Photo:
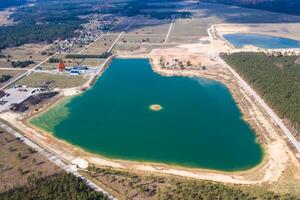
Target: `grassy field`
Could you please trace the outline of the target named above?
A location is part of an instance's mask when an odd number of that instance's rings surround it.
[[[39,87],[44,84],[45,81],[54,81],[54,83],[53,87],[57,87],[62,89],[66,88],[77,87],[83,85],[88,79],[80,75],[76,76],[66,75],[59,75],[47,73],[39,72],[35,72],[30,75],[23,78],[17,82],[16,81],[16,85],[25,85],[29,87]]]
[[[29,176],[35,175],[41,177],[52,175],[60,171],[60,169],[38,153],[26,145],[9,133],[0,128],[0,174],[1,172],[0,181],[0,193],[16,187],[22,186],[26,184]]]

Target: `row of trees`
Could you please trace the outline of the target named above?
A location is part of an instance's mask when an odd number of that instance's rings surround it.
[[[11,63],[12,67],[15,68],[24,68],[34,63],[32,60],[27,60],[23,61],[15,61],[17,62],[13,61]]]
[[[249,84],[255,88],[262,97],[277,113],[282,118],[287,118],[300,131],[300,65],[294,61],[298,58],[294,56],[286,57],[268,57],[262,53],[249,53],[243,52],[241,53],[236,53],[229,55],[223,55],[224,60],[230,65],[236,69],[238,73],[242,75]]]
[[[94,59],[92,58],[97,59],[103,59],[107,58],[113,54],[110,52],[105,52],[103,53],[98,55],[88,54],[68,54],[64,57],[67,59],[88,59],[86,58]]]
[[[35,199],[50,200],[72,200],[70,199],[79,200],[108,200],[108,197],[102,193],[96,192],[84,184],[84,183],[81,179],[74,176],[66,173],[61,174],[45,178],[39,178],[35,176],[31,176],[28,178],[28,182],[27,186],[15,189],[2,194],[0,194],[0,200],[31,200]]]

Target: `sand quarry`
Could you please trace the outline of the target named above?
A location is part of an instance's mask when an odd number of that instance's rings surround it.
[[[206,44],[198,43],[194,44],[180,45],[175,47],[155,49],[148,54],[127,54],[117,55],[120,57],[149,58],[152,64],[152,69],[159,74],[166,76],[185,76],[202,77],[216,80],[221,82],[227,86],[244,116],[244,118],[256,132],[258,140],[263,146],[265,150],[265,158],[261,164],[254,168],[246,171],[230,172],[226,172],[203,169],[198,169],[152,163],[144,163],[132,161],[116,160],[105,158],[95,154],[89,153],[79,148],[73,146],[52,136],[52,135],[36,128],[28,123],[29,117],[43,111],[47,110],[51,105],[59,102],[59,100],[52,101],[35,111],[22,115],[9,112],[0,114],[0,117],[24,132],[25,135],[40,144],[46,147],[64,159],[72,163],[80,158],[92,164],[130,170],[168,174],[190,178],[201,179],[238,184],[253,184],[272,183],[280,181],[286,177],[286,173],[291,171],[295,174],[292,176],[300,182],[300,165],[297,159],[298,155],[289,147],[282,132],[262,107],[249,92],[231,72],[228,65],[218,56],[220,51],[226,50],[228,47],[224,42],[215,40],[210,34],[210,44]],[[80,90],[74,92],[74,88],[69,91],[66,88],[59,99],[64,99],[64,93],[68,96],[78,94]],[[161,105],[150,105],[150,109],[157,111],[162,109]],[[238,33],[243,30],[248,31],[247,28],[236,29]],[[182,63],[185,67],[188,62],[190,66],[182,68],[179,63]],[[232,26],[237,27],[234,25],[227,25]]]

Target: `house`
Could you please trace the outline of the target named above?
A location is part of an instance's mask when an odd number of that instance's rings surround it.
[[[76,70],[72,69],[71,71],[70,69],[70,75],[80,75],[82,73],[78,70]]]
[[[79,66],[75,66],[71,69],[73,70],[77,70],[81,72],[89,69],[88,68],[87,66],[81,66],[77,65]]]

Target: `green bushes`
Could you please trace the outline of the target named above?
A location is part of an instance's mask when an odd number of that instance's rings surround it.
[[[6,74],[0,76],[0,83],[6,82],[7,81],[13,77],[10,75],[4,75]]]
[[[69,54],[64,57],[67,59],[88,59],[86,58],[94,59],[92,58],[97,59],[103,59],[107,58],[113,54],[110,52],[105,52],[99,55],[85,54]]]
[[[286,118],[296,127],[299,132],[300,129],[300,65],[295,63],[297,57],[293,56],[289,57],[285,56],[281,57],[268,57],[262,53],[247,53],[236,53],[229,55],[223,55],[224,60],[230,65],[245,79],[278,114],[282,118]]]
[[[11,64],[14,69],[15,68],[19,67],[20,68],[24,68],[34,63],[32,60],[28,60],[24,61],[16,61],[18,62],[12,61]]]

